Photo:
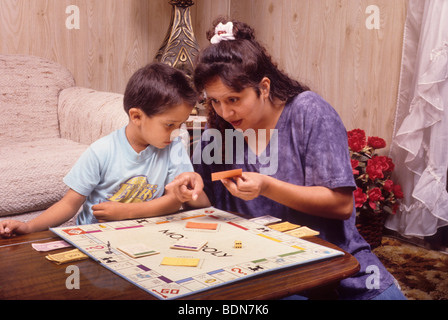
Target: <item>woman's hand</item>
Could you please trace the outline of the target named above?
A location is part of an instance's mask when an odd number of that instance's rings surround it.
[[[252,172],[243,172],[242,176],[230,179],[225,179],[221,180],[224,185],[232,195],[246,201],[255,199],[261,195],[300,212],[327,218],[343,220],[351,218],[353,208],[353,193],[350,187],[330,189],[322,186],[300,186],[281,181],[270,176]]]
[[[234,196],[240,198],[244,200],[252,200],[256,198],[261,195],[264,190],[266,183],[265,176],[259,173],[251,172],[243,172],[242,177],[235,177],[231,179],[222,179],[221,181],[230,193]]]

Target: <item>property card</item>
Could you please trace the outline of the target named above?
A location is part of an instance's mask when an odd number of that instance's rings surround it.
[[[287,234],[300,238],[306,237],[319,235],[320,234],[319,232],[304,226],[296,229],[285,232]]]
[[[204,240],[194,240],[190,239],[185,238],[181,239],[180,239],[169,248],[175,249],[186,250],[194,251],[198,251],[207,244],[208,241]]]
[[[281,219],[279,218],[274,217],[269,215],[266,215],[262,216],[250,219],[250,221],[263,225],[265,225],[265,226],[269,224],[274,223],[281,221]]]
[[[186,228],[198,229],[207,230],[216,230],[218,225],[217,223],[202,223],[189,221],[186,225]]]
[[[168,257],[164,257],[161,263],[161,265],[172,266],[178,266],[193,267],[197,267],[200,261],[200,259],[196,258],[184,258]]]
[[[300,225],[298,225],[288,222],[281,222],[283,223],[279,223],[267,226],[270,228],[281,232],[283,232],[288,231],[300,227]]]
[[[158,254],[159,252],[153,249],[142,243],[138,243],[134,244],[117,247],[117,249],[123,252],[133,258],[137,258],[152,255]]]
[[[211,176],[212,181],[218,181],[222,179],[225,179],[234,177],[238,177],[242,176],[242,169],[233,169],[235,170],[231,170],[216,172],[212,173]]]

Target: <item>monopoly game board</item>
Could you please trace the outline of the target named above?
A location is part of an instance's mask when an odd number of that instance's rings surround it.
[[[269,228],[265,226],[230,213],[211,207],[165,216],[68,227],[52,228],[52,231],[113,272],[160,299],[174,299],[186,296],[215,287],[284,268],[338,256],[344,253]]]

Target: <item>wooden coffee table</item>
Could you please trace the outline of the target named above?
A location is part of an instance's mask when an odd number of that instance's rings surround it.
[[[19,236],[9,239],[0,239],[0,299],[46,299],[57,300],[61,299],[104,300],[118,299],[131,300],[158,300],[155,297],[115,274],[91,259],[84,260],[61,265],[57,265],[44,258],[49,252],[36,252],[30,244],[53,241],[61,239],[50,231],[45,231],[32,234]],[[205,291],[185,297],[186,300],[256,300],[279,299],[305,290],[325,294],[328,288],[333,288],[338,285],[339,281],[352,275],[359,271],[360,266],[357,260],[346,252],[345,255],[325,260],[297,266],[272,272]],[[79,267],[80,277],[80,289],[67,289],[66,282],[71,273],[67,268],[70,264]],[[342,251],[340,248],[317,237],[311,237],[306,240]],[[68,250],[68,248],[51,251],[55,253]]]

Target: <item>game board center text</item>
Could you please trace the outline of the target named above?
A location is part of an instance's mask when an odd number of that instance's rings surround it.
[[[202,250],[202,252],[211,254],[212,255],[218,257],[231,257],[232,255],[225,252],[216,248],[208,247],[210,246],[205,245]],[[181,234],[173,232],[168,229],[164,229],[166,230],[160,230],[161,233],[171,238],[171,239],[175,239],[177,240],[185,238],[185,236]]]

